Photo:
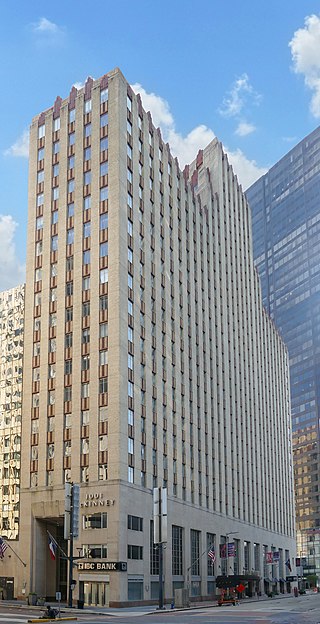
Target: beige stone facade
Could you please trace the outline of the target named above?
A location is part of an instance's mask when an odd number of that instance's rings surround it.
[[[216,576],[232,567],[232,572],[262,578],[250,586],[252,590],[266,590],[273,585],[285,590],[286,560],[294,555],[294,525],[287,350],[262,307],[259,280],[253,264],[250,215],[244,195],[218,141],[214,141],[182,172],[170,149],[118,69],[96,81],[88,80],[80,92],[73,88],[67,100],[57,99],[53,107],[34,119],[31,128],[24,373],[20,556],[27,562],[26,589],[48,597],[67,592],[66,564],[59,555],[54,562],[49,558],[48,529],[63,548],[64,482],[80,483],[80,534],[75,543],[75,553],[82,557],[73,577],[77,582],[74,596],[89,604],[113,604],[156,599],[158,592],[158,551],[152,545],[152,488],[163,485],[168,491],[168,543],[165,552],[165,597],[170,600],[177,588],[189,585],[190,594],[205,596],[215,591]],[[236,544],[235,556],[221,557],[226,540]],[[210,566],[206,552],[214,544],[217,562]],[[266,563],[269,550],[278,553],[272,565]],[[17,595],[25,580],[17,571]]]

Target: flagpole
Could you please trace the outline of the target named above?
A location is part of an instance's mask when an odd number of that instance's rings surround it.
[[[64,558],[69,559],[68,555],[67,555],[59,544],[49,531],[48,529],[47,532],[47,533],[49,537],[59,550],[61,552],[64,557]]]
[[[6,542],[5,542],[8,547],[14,554],[19,560],[23,565],[25,567],[27,567],[27,565],[20,557],[15,551],[12,547],[8,542],[7,540]]]

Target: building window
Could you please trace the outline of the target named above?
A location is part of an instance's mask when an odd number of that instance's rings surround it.
[[[133,455],[134,453],[134,439],[130,437],[128,437],[128,454]]]
[[[99,394],[108,393],[108,378],[106,377],[104,378],[100,378],[99,381]]]
[[[55,132],[59,130],[60,130],[60,117],[56,117],[58,118],[54,119],[53,126],[53,131],[55,131]]]
[[[107,558],[108,554],[107,549],[107,545],[101,545],[91,544],[85,545],[85,543],[82,547],[83,551],[83,556],[86,558],[99,559],[103,558]]]
[[[90,384],[88,383],[82,383],[81,386],[81,398],[89,398],[90,394]]]
[[[108,337],[108,324],[106,323],[101,323],[99,327],[99,337],[102,338]]]
[[[43,228],[43,216],[39,217],[37,217],[36,222],[36,230],[44,229]]]
[[[42,170],[37,173],[37,183],[39,184],[44,181],[44,171]]]
[[[66,283],[66,296],[72,296],[73,294],[73,281],[71,281]]]
[[[103,512],[101,513],[96,513],[88,515],[84,515],[83,518],[83,528],[84,530],[89,529],[98,529],[107,528],[107,513]]]
[[[200,531],[195,530],[191,529],[190,533],[191,543],[191,576],[194,575],[198,576],[200,573],[200,562],[199,564],[200,558]]]
[[[107,151],[108,149],[108,137],[104,137],[100,142],[100,151]]]
[[[100,272],[100,284],[108,283],[108,269],[101,269]]]
[[[82,454],[88,454],[89,452],[89,439],[85,438],[81,440],[81,450]]]
[[[99,408],[99,422],[106,422],[108,419],[108,408],[105,406]]]
[[[104,102],[108,101],[108,88],[107,88],[100,90],[100,103],[104,103]]]
[[[38,139],[40,139],[44,137],[45,135],[45,124],[41,124],[43,125],[38,126]]]
[[[84,101],[84,113],[88,113],[91,112],[92,108],[92,101],[91,99]]]
[[[103,465],[99,465],[98,470],[98,480],[101,480],[106,481],[108,478],[107,465],[105,464],[101,464]]]
[[[129,466],[128,467],[128,482],[130,483],[134,483],[134,468]]]
[[[173,525],[172,528],[172,575],[183,575],[183,529],[181,526],[177,526]]]
[[[100,201],[104,201],[108,199],[108,188],[107,186],[100,188]]]
[[[142,560],[143,558],[143,547],[141,546],[128,544],[128,549],[127,553],[128,555],[128,559]]]
[[[85,250],[83,253],[83,265],[89,265],[90,263],[90,250]]]
[[[75,121],[76,112],[75,109],[76,108],[69,110],[69,123],[71,123]]]
[[[69,146],[71,146],[75,144],[75,132],[73,132],[69,134]]]
[[[90,289],[90,276],[86,276],[88,277],[84,277],[82,281],[82,287],[83,291],[91,290]]]
[[[51,251],[53,252],[58,250],[58,236],[56,235],[51,237]]]
[[[108,161],[107,161],[100,164],[100,175],[101,177],[107,175],[108,173]]]
[[[67,402],[71,401],[72,399],[72,387],[70,386],[64,388],[64,401]]]
[[[128,522],[127,527],[129,530],[138,531],[143,531],[143,519],[144,518],[131,515],[128,515]]]
[[[108,363],[108,351],[106,350],[104,350],[99,352],[99,364],[100,366],[109,364]]]
[[[74,242],[74,229],[72,228],[67,230],[67,244],[73,244]]]
[[[89,123],[84,126],[84,136],[87,138],[92,135],[91,134],[92,129],[91,127],[91,123]]]
[[[83,355],[81,359],[81,369],[82,371],[89,370],[90,368],[90,355]]]
[[[70,203],[69,205],[68,203],[67,210],[67,218],[69,218],[73,216],[74,216],[74,203]]]
[[[88,147],[84,149],[84,161],[87,161],[91,159],[91,147]]]
[[[86,210],[90,209],[91,207],[91,195],[86,195],[88,196],[84,197],[83,204],[83,209]]]
[[[107,295],[103,295],[100,297],[99,304],[99,309],[102,311],[108,310],[108,297]]]
[[[82,343],[84,344],[88,344],[90,341],[90,329],[88,328],[86,328],[82,330]]]
[[[104,242],[100,244],[100,251],[99,249],[100,258],[108,256],[108,242]]]
[[[104,230],[108,228],[108,213],[102,213],[104,214],[100,215],[100,230]]]
[[[44,159],[44,148],[40,148],[38,151],[38,161],[40,161]]]
[[[84,302],[82,305],[82,316],[85,317],[90,315],[90,302]]]
[[[108,124],[108,115],[109,114],[105,113],[101,115],[100,120],[100,126],[101,128],[107,126]]]
[[[69,194],[73,192],[75,188],[75,183],[74,179],[72,179],[68,182],[67,191]]]
[[[159,573],[159,549],[157,544],[154,544],[154,524],[152,519],[150,522],[150,574],[153,575],[158,575]]]
[[[134,425],[134,414],[133,410],[129,409],[128,410],[128,424],[132,426]]]

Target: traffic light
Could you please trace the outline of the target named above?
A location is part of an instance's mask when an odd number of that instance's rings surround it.
[[[72,507],[73,505],[72,512],[72,530],[73,538],[78,538],[79,534],[79,526],[80,504],[80,486],[73,483],[72,488]]]

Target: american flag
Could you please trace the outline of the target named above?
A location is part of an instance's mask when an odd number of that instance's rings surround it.
[[[8,547],[8,544],[4,541],[2,537],[0,537],[0,559],[3,559],[4,557],[5,552]]]
[[[212,560],[212,563],[214,563],[216,559],[215,552],[215,551],[213,547],[211,547],[208,553],[208,557]]]

